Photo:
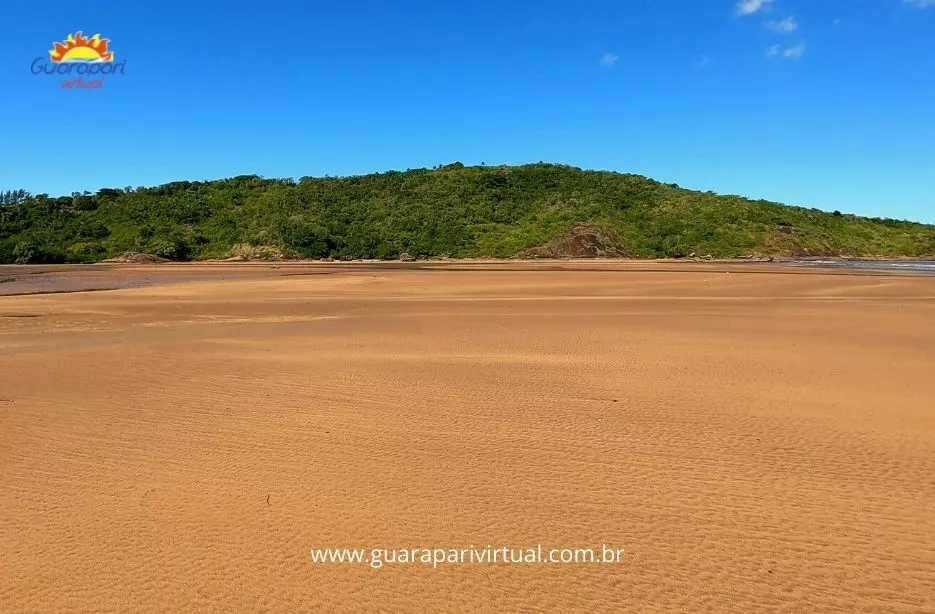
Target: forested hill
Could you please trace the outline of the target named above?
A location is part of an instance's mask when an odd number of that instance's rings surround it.
[[[620,253],[636,257],[683,257],[693,253],[727,257],[755,254],[793,256],[922,256],[935,254],[935,226],[835,213],[683,189],[639,176],[545,164],[510,167],[465,167],[458,163],[441,167],[340,178],[304,178],[299,181],[243,176],[208,182],[176,182],[156,187],[108,189],[65,197],[10,195],[0,207],[0,262],[71,262],[96,261],[134,250],[180,260],[263,254],[316,258],[396,258],[403,253],[419,256],[511,256],[564,235],[581,222],[608,231]]]

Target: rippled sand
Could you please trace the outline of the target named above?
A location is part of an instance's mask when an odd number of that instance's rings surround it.
[[[176,267],[180,274],[130,267],[92,268],[93,283],[119,287],[142,271],[153,285],[103,292],[0,297],[0,612],[560,611],[921,612],[935,610],[935,278],[756,267],[496,264],[407,269],[380,267]],[[537,543],[571,547],[610,544],[626,548],[624,564],[612,566],[322,566],[308,561],[311,546],[452,546]]]

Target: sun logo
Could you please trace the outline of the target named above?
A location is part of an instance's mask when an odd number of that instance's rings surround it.
[[[69,34],[64,42],[53,42],[53,48],[49,52],[52,63],[75,62],[112,62],[114,58],[114,53],[108,50],[109,39],[105,39],[96,34],[89,38],[83,36],[80,30],[73,35]]]

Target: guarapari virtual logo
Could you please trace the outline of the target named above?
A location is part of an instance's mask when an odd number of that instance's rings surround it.
[[[38,57],[31,63],[31,72],[35,75],[51,75],[67,77],[59,83],[62,88],[96,89],[103,87],[105,75],[124,75],[126,61],[115,62],[115,54],[109,47],[110,40],[96,34],[91,37],[86,37],[79,31],[68,35],[63,42],[53,42],[53,48],[48,51],[49,58]]]

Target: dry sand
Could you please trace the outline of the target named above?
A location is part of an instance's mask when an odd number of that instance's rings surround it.
[[[109,267],[74,269],[109,287],[137,284],[142,274],[154,285],[103,292],[0,297],[0,612],[574,611],[935,612],[935,278],[717,266],[545,265],[432,266],[424,270],[375,267],[269,266]],[[310,547],[524,545],[540,543],[561,548],[609,544],[627,549],[621,565],[340,566],[311,564]]]

